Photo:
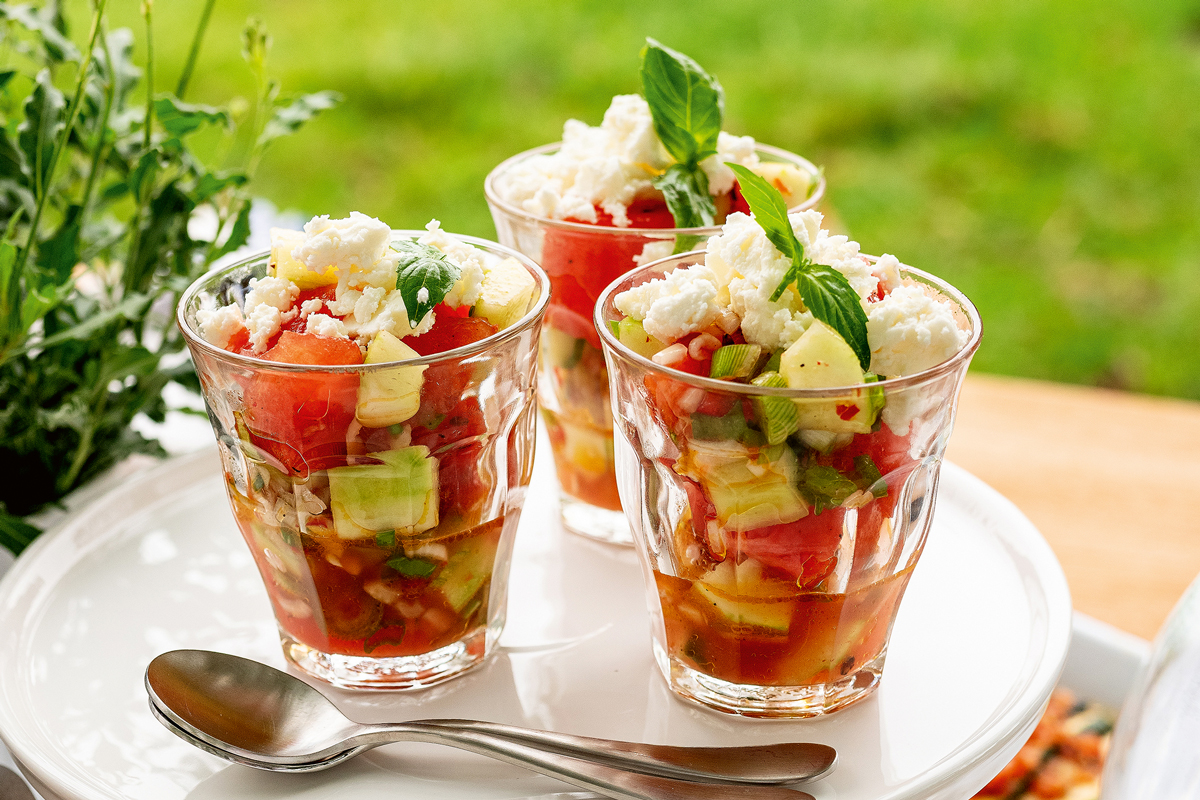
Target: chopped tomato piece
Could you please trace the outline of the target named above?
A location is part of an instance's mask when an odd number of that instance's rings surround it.
[[[345,462],[347,430],[354,417],[359,378],[355,373],[320,374],[311,372],[282,374],[263,373],[255,376],[245,388],[245,421],[253,444],[277,459],[288,472],[303,476],[314,470],[341,465]],[[341,365],[362,363],[362,355],[357,345],[348,340],[284,331],[275,344],[261,357],[267,361],[307,365]]]
[[[421,335],[404,337],[403,341],[419,354],[424,356],[438,354],[482,340],[497,332],[498,328],[482,318],[460,316],[457,310],[442,303],[434,307],[435,321],[430,330]]]
[[[814,589],[831,574],[837,562],[837,554],[845,513],[844,508],[828,509],[819,515],[811,514],[795,522],[764,527],[740,533],[727,533],[729,552],[740,552],[741,556],[758,560],[766,567],[782,573],[803,589]]]

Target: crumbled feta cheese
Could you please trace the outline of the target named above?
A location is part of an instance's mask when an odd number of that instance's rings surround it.
[[[328,215],[316,216],[304,226],[305,240],[293,250],[292,256],[313,271],[323,272],[332,265],[340,274],[347,275],[353,270],[362,271],[372,268],[387,252],[391,231],[389,226],[379,220],[357,212],[352,212],[347,219],[332,220]]]
[[[333,338],[348,338],[346,327],[342,321],[324,314],[314,314],[307,317],[306,333]]]
[[[335,299],[327,302],[326,304],[331,314],[342,317],[352,314],[358,301],[362,296],[362,292],[356,289],[344,289],[336,292]]]
[[[360,295],[353,306],[353,316],[356,323],[363,324],[371,320],[378,312],[387,293],[384,289],[377,287],[367,287]]]
[[[196,312],[197,325],[201,336],[207,341],[220,349],[226,349],[234,334],[246,328],[243,315],[238,306],[233,304],[219,308],[211,309],[202,308]]]
[[[950,305],[932,297],[918,286],[906,285],[895,288],[881,300],[868,306],[867,335],[872,354],[871,371],[889,377],[908,375],[930,368],[950,358],[966,343],[968,333],[959,329]]]
[[[325,305],[325,301],[319,298],[312,298],[301,303],[300,310],[300,315],[306,317],[319,312]]]
[[[752,169],[760,163],[755,148],[756,144],[754,138],[747,136],[734,136],[723,131],[718,134],[717,153],[700,162],[700,166],[708,178],[710,195],[719,196],[731,191],[736,181],[736,174],[725,164],[733,162]]]
[[[527,158],[504,174],[497,188],[504,199],[535,215],[556,219],[570,219],[590,223],[598,222],[596,207],[611,215],[616,226],[629,227],[626,209],[636,197],[650,191],[652,179],[672,162],[655,134],[648,104],[640,95],[615,96],[599,127],[591,127],[578,120],[569,120],[564,126],[562,147],[555,154]],[[732,172],[721,163],[710,168],[719,186],[727,172],[732,186]],[[731,144],[733,160],[740,160],[733,152],[741,145]]]
[[[771,350],[785,349],[797,340],[812,323],[813,317],[804,306],[794,284],[775,301],[770,299],[790,268],[791,261],[776,249],[754,218],[738,213],[729,215],[721,234],[710,239],[706,248],[706,263],[716,274],[719,284],[725,288],[720,297],[741,320],[743,334],[747,341]],[[840,235],[832,235],[820,227],[822,214],[809,210],[790,215],[789,219],[798,240],[810,260],[833,267],[844,275],[862,300],[876,292],[878,282],[869,262],[860,255],[858,244]]]
[[[650,241],[644,246],[640,254],[634,256],[633,260],[636,265],[640,266],[670,256],[674,250],[674,238]]]
[[[662,341],[672,342],[691,332],[702,330],[713,324],[721,310],[717,302],[716,277],[711,270],[701,264],[685,268],[678,268],[664,278],[652,280],[619,294],[615,299],[615,306],[624,313],[642,321],[647,333]]]
[[[280,331],[282,322],[282,314],[280,310],[263,302],[247,313],[246,325],[253,351],[257,356],[266,351],[269,340]]]
[[[287,279],[267,276],[259,279],[251,279],[249,283],[250,291],[246,294],[244,306],[246,314],[250,315],[259,305],[268,305],[282,312],[290,308],[300,291],[296,285]]]

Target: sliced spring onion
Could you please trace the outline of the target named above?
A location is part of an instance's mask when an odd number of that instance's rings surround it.
[[[790,398],[757,396],[751,399],[758,415],[760,427],[767,439],[768,444],[775,445],[783,442],[799,428],[799,415],[795,404]],[[764,372],[751,381],[752,385],[770,387],[787,387],[787,381],[777,372]]]
[[[713,353],[710,372],[710,377],[717,379],[734,379],[748,377],[753,374],[762,353],[762,348],[755,344],[735,344],[720,347]]]

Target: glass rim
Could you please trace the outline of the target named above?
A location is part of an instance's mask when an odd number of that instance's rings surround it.
[[[545,226],[582,233],[608,232],[612,234],[624,234],[647,238],[663,238],[692,235],[710,236],[720,231],[722,226],[718,225],[688,228],[652,228],[614,227],[555,219],[531,213],[501,198],[496,188],[496,180],[518,162],[539,155],[544,155],[557,151],[563,144],[559,141],[530,149],[507,158],[490,171],[484,180],[484,194],[489,205],[513,217]],[[824,199],[826,180],[823,171],[806,158],[781,148],[756,142],[754,151],[765,153],[784,161],[792,161],[806,169],[817,183],[808,198],[802,203],[789,209],[789,214],[814,208]]]
[[[534,276],[539,292],[538,300],[517,322],[481,340],[439,353],[407,359],[369,364],[309,365],[270,361],[225,350],[205,340],[186,318],[185,309],[199,294],[202,285],[220,276],[270,256],[270,249],[258,251],[223,267],[209,270],[190,284],[181,297],[176,308],[176,321],[187,343],[222,361],[244,367],[291,373],[369,373],[400,366],[425,366],[476,355],[517,336],[533,327],[544,315],[549,299],[549,277],[536,262],[516,250],[492,241],[462,234],[448,233],[451,237],[491,253],[516,259]],[[428,231],[392,229],[391,236],[417,238]]]
[[[688,266],[703,262],[704,249],[674,255],[648,263],[623,275],[608,285],[600,295],[594,308],[593,321],[602,343],[617,356],[696,388],[753,396],[785,397],[794,399],[843,397],[870,388],[880,387],[886,390],[903,389],[929,382],[965,366],[978,348],[982,337],[982,320],[973,302],[954,286],[928,272],[900,263],[902,276],[912,276],[931,286],[959,305],[971,325],[970,335],[966,343],[951,357],[933,366],[910,375],[887,378],[874,382],[816,389],[758,386],[696,375],[662,365],[629,349],[614,336],[608,326],[605,311],[612,303],[618,293],[641,283],[634,280],[659,271],[670,262],[682,262],[692,259]],[[878,256],[862,255],[872,263],[878,260]]]

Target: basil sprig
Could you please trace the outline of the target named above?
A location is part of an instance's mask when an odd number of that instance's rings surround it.
[[[656,134],[671,157],[677,162],[652,181],[654,187],[662,191],[677,228],[712,226],[716,210],[708,188],[707,176],[699,166],[700,161],[717,153],[718,137],[723,124],[724,96],[721,85],[689,57],[648,38],[642,51],[640,72],[644,95],[649,106]]]
[[[399,239],[391,243],[392,249],[399,253],[396,287],[401,293],[411,327],[415,328],[430,310],[441,302],[460,277],[461,269],[447,259],[446,255],[437,249],[410,239]]]
[[[858,296],[844,275],[832,267],[814,262],[806,257],[803,246],[796,237],[788,218],[786,204],[778,190],[756,173],[738,164],[728,163],[738,177],[739,186],[756,220],[776,249],[792,262],[782,281],[769,298],[776,302],[791,283],[795,283],[803,302],[816,318],[838,332],[854,351],[863,370],[868,371],[871,357],[866,328],[867,319]]]

